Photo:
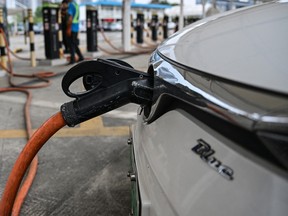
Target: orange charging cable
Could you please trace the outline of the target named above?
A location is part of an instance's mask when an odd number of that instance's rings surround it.
[[[9,84],[14,88],[8,87],[10,88],[0,88],[0,92],[4,92],[19,91],[27,94],[27,99],[25,105],[25,116],[26,128],[28,139],[31,138],[33,132],[32,129],[31,120],[29,111],[32,97],[30,92],[25,89],[32,89],[46,87],[52,83],[47,78],[55,76],[55,72],[40,72],[29,75],[23,74],[18,74],[14,73],[11,59],[10,55],[10,51],[7,39],[5,34],[2,28],[0,28],[0,34],[2,34],[4,39],[7,52],[8,62],[8,66],[6,67],[0,63],[0,67],[1,67],[8,73],[9,77],[8,76]],[[36,154],[35,157],[32,161],[30,167],[25,180],[22,184],[20,189],[14,202],[12,213],[12,216],[18,216],[20,213],[21,207],[24,201],[25,197],[26,197],[35,177],[37,171],[38,163],[38,157]],[[36,79],[42,83],[35,85],[21,85],[19,86],[13,82],[13,77],[32,78]]]
[[[14,203],[12,212],[12,216],[18,216],[20,213],[21,207],[28,192],[33,182],[33,180],[36,174],[38,165],[38,156],[36,155],[32,161],[30,167],[29,166],[29,171],[17,195],[16,199]],[[0,88],[0,93],[3,92],[9,92],[16,91],[25,93],[27,95],[27,99],[25,103],[24,113],[27,135],[28,139],[32,137],[33,132],[31,122],[30,112],[30,108],[32,96],[30,92],[28,90],[20,88]]]
[[[31,137],[18,157],[10,174],[5,187],[0,204],[0,216],[10,216],[12,212],[13,205],[19,188],[22,180],[32,160],[41,148],[49,139],[51,137],[59,130],[66,125],[66,123],[62,116],[63,115],[59,112],[53,116],[48,119]]]

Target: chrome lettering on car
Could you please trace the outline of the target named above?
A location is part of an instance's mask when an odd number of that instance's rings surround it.
[[[234,171],[229,167],[225,165],[221,164],[223,163],[213,156],[215,153],[215,152],[208,143],[201,139],[199,139],[197,140],[198,144],[191,149],[193,152],[200,156],[201,159],[205,162],[212,168],[215,170],[222,176],[226,179],[228,180],[232,180],[234,179],[233,174],[234,176]]]

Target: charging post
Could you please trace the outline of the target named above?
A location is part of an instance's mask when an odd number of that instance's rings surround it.
[[[163,19],[162,27],[163,29],[163,38],[166,39],[168,38],[168,26],[169,18],[166,14]]]
[[[91,57],[96,57],[100,55],[98,51],[98,37],[97,33],[98,21],[98,12],[96,8],[92,6],[87,5],[86,8],[86,29],[87,47],[88,55],[91,55]]]
[[[55,4],[53,4],[49,2],[44,2],[42,11],[43,17],[44,38],[45,48],[45,55],[47,60],[45,61],[41,61],[41,64],[50,65],[64,64],[67,61],[64,59],[60,59],[60,51],[59,34],[59,30],[60,30],[58,21],[59,11],[59,6]]]
[[[157,41],[157,37],[158,23],[158,16],[157,14],[153,14],[152,16],[151,25],[151,31],[152,39],[155,43]]]
[[[36,63],[35,46],[35,41],[34,36],[35,38],[34,32],[34,28],[33,30],[34,24],[33,16],[32,11],[32,9],[28,9],[28,16],[29,24],[28,29],[29,33],[30,45],[30,53],[31,65],[32,67],[36,67]]]
[[[58,39],[59,43],[59,54],[60,58],[63,58],[64,56],[64,51],[62,45],[63,45],[63,28],[61,15],[61,11],[59,8],[58,13],[58,20],[59,28],[58,35],[59,41]],[[64,32],[65,35],[67,33],[65,32]]]
[[[137,13],[136,24],[136,41],[138,44],[142,44],[144,42],[143,38],[144,22],[144,14],[142,13]]]

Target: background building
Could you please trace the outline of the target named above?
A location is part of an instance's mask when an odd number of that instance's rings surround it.
[[[214,6],[217,10],[213,11],[219,12],[223,12],[227,10],[238,8],[255,4],[260,0],[184,0],[184,11],[185,24],[188,24],[206,16],[215,2]],[[104,27],[112,23],[116,23],[121,24],[122,16],[122,4],[123,0],[76,0],[80,5],[80,25],[82,30],[85,31],[86,21],[86,6],[91,5],[97,8],[98,12],[99,25]],[[180,14],[180,5],[172,6],[173,5],[154,4],[150,4],[151,0],[131,0],[131,13],[134,20],[136,19],[136,15],[140,12],[144,14],[146,24],[151,20],[152,14],[157,14],[161,23],[164,14],[168,15],[170,19],[176,22]],[[28,8],[30,7],[35,14],[37,8],[42,6],[43,2],[51,2],[60,4],[63,0],[8,0],[10,1],[0,0],[0,4],[7,6],[8,12],[8,22],[15,27],[12,29],[20,29],[23,22],[23,18]],[[180,4],[180,0],[167,0],[168,3],[172,4]],[[154,0],[153,2],[162,2],[158,1]],[[263,0],[259,2],[267,1],[268,0]]]
[[[86,22],[86,7],[88,6],[92,6],[96,8],[97,8],[98,14],[99,25],[105,28],[111,24],[116,22],[121,22],[122,20],[122,1],[116,0],[99,0],[97,1],[89,2],[85,1],[85,2],[80,4],[80,23],[81,27],[80,27],[83,31],[85,30]],[[172,7],[170,5],[154,4],[147,4],[132,2],[131,5],[131,14],[134,20],[136,19],[137,13],[143,13],[147,24],[151,19],[153,14],[157,14],[160,20],[164,17],[165,11],[165,9]]]

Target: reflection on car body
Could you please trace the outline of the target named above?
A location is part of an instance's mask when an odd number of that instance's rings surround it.
[[[288,209],[288,97],[287,73],[288,63],[287,59],[288,53],[288,1],[278,1],[221,14],[196,22],[173,35],[159,46],[151,56],[148,72],[153,77],[153,96],[152,103],[139,108],[137,123],[131,127],[131,137],[133,141],[131,148],[132,161],[130,171],[133,175],[132,190],[133,199],[132,206],[133,215],[149,216],[164,215],[240,215],[287,215]]]

